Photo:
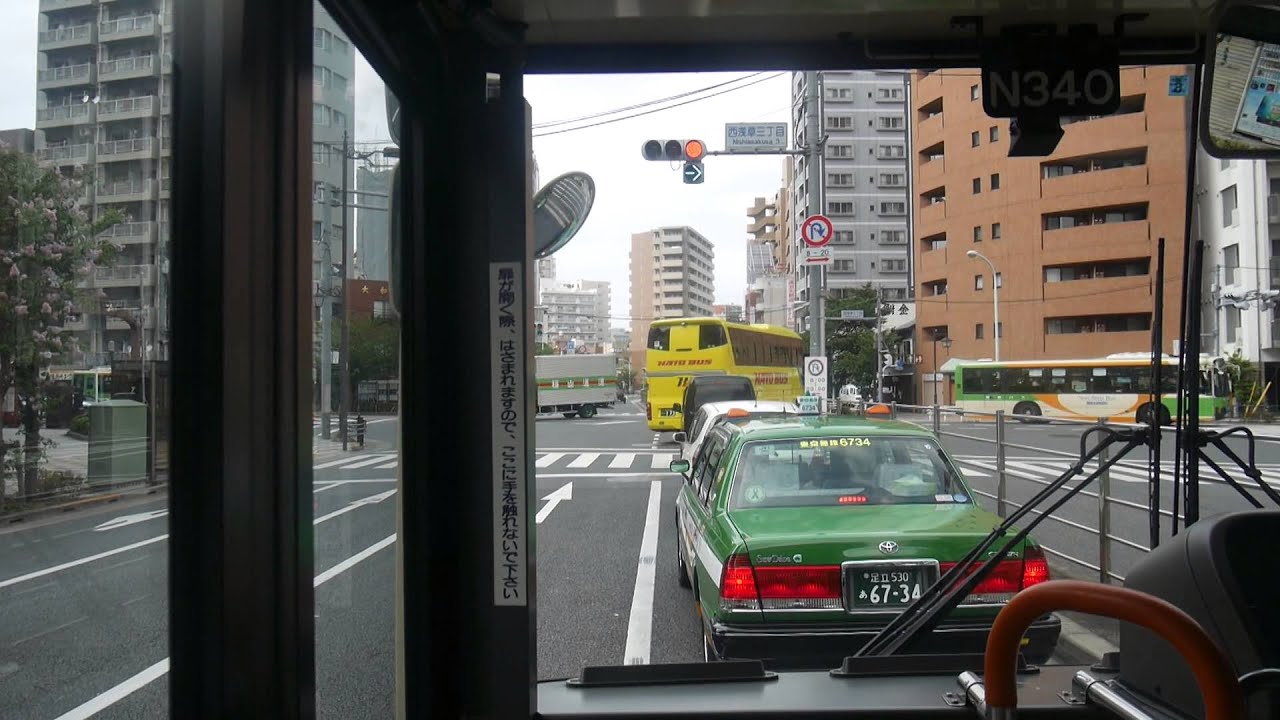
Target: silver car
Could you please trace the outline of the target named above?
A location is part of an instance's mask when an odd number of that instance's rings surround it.
[[[689,432],[676,432],[673,439],[681,446],[681,457],[691,459],[695,457],[698,449],[712,427],[724,421],[739,418],[745,420],[764,417],[774,417],[798,414],[799,408],[795,403],[780,401],[754,400],[735,400],[707,403],[699,408],[689,426]]]

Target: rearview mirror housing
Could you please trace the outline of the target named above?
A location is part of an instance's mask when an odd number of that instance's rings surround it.
[[[1225,0],[1215,11],[1207,38],[1203,87],[1200,96],[1199,139],[1208,154],[1217,158],[1265,159],[1280,158],[1280,75],[1280,7],[1251,0]],[[1191,88],[1175,88],[1184,93],[1191,92]],[[1171,95],[1175,89],[1171,78]]]
[[[669,469],[671,472],[683,475],[689,471],[690,467],[689,461],[685,459],[678,459],[670,462]]]
[[[678,432],[673,435],[673,440],[678,443],[683,443],[688,441],[688,438],[686,432]]]

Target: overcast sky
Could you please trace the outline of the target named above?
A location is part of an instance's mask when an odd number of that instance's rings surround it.
[[[598,194],[584,229],[556,256],[559,280],[603,280],[612,282],[613,326],[628,327],[629,305],[628,257],[631,233],[668,225],[691,225],[715,244],[715,293],[717,302],[741,304],[745,288],[746,210],[756,196],[771,198],[782,184],[783,166],[781,157],[708,157],[704,185],[684,185],[679,167],[641,159],[640,144],[647,138],[701,138],[714,150],[723,149],[724,122],[787,122],[790,102],[789,80],[785,74],[767,73],[695,96],[700,97],[732,87],[746,87],[668,110],[572,132],[534,138],[534,147],[543,184],[568,171],[584,171],[593,177]],[[526,97],[531,105],[535,125],[605,112],[746,77],[743,73],[588,76],[530,76],[526,81]],[[0,0],[5,8],[0,41],[0,128],[34,127],[36,100],[35,78],[38,7],[37,0]],[[356,142],[387,139],[382,83],[368,65],[358,58],[356,77]],[[574,124],[547,128],[543,132],[578,126]],[[598,118],[605,121],[625,114]]]

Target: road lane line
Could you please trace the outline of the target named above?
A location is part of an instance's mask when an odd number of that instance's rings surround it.
[[[629,469],[634,461],[635,457],[635,453],[619,453],[614,456],[613,460],[609,463],[608,467],[612,469]]]
[[[968,466],[967,461],[961,460],[956,461],[962,466],[961,469],[965,476],[984,477],[988,477],[991,475],[984,471]]]
[[[169,658],[165,658],[115,687],[68,712],[60,716],[55,720],[87,720],[93,716],[133,693],[167,673],[169,669]]]
[[[11,643],[11,647],[16,647],[21,644],[36,639],[40,638],[67,628],[71,626],[87,620],[89,616],[82,616],[78,618],[59,625],[28,636]]]
[[[656,480],[651,482],[645,524],[642,537],[635,585],[629,619],[624,655],[624,664],[648,664],[650,659],[656,568],[657,539],[661,504],[661,481]]]
[[[674,453],[654,453],[651,458],[651,468],[656,469],[665,470],[669,471],[669,467],[674,457]]]
[[[539,468],[544,468],[550,466],[561,458],[564,457],[565,453],[557,452],[551,452],[541,457],[535,462],[535,466]]]
[[[566,466],[572,468],[587,468],[600,457],[600,453],[582,453]]]
[[[0,589],[19,584],[23,582],[48,575],[68,569],[150,545],[168,539],[168,533],[90,556],[4,580],[0,582]]]
[[[323,487],[317,487],[313,489],[313,495],[326,491],[345,484],[350,481],[337,481],[335,482],[331,482]]]
[[[56,720],[87,720],[166,674],[169,669],[169,657],[159,662],[107,691],[57,718]],[[366,559],[395,542],[396,533],[389,536],[315,577],[314,586],[319,586]]]
[[[374,469],[394,469],[398,464],[398,460],[394,460],[390,462],[383,465],[379,465]]]

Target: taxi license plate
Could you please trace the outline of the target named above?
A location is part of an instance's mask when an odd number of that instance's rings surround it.
[[[660,417],[673,417],[679,414],[675,409],[671,408],[665,408],[660,411]]]
[[[901,608],[911,604],[926,590],[933,580],[932,574],[926,566],[901,566],[886,565],[854,567],[847,575],[846,591],[848,595],[847,607],[858,609],[865,608]]]

